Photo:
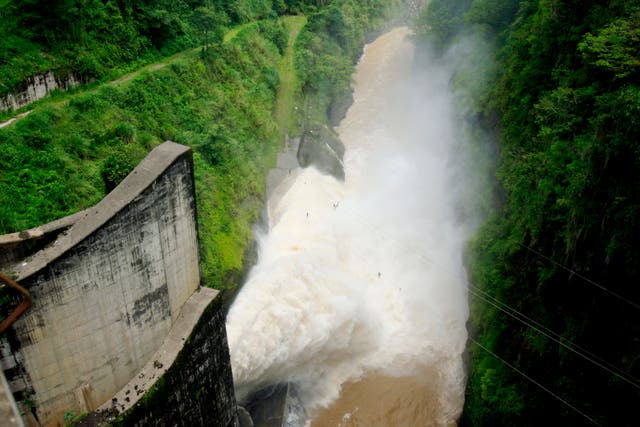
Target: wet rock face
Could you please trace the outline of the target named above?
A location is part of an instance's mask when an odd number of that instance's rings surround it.
[[[336,98],[332,100],[327,110],[327,115],[329,123],[332,127],[337,127],[340,123],[345,117],[349,108],[353,103],[354,99],[352,90],[350,89],[339,94]]]
[[[344,145],[336,134],[325,125],[317,124],[306,130],[301,137],[300,144],[297,155],[298,161],[301,167],[315,166],[319,171],[332,175],[343,182],[345,175],[342,161],[345,149]]]
[[[239,427],[254,427],[254,424],[252,419],[248,411],[243,407],[242,406],[238,406],[238,417]]]
[[[308,415],[300,400],[296,385],[291,383],[283,383],[269,386],[268,386],[250,395],[245,403],[245,410],[250,416],[252,425],[258,427],[301,427],[305,425],[308,419]],[[250,424],[241,425],[241,427],[249,427]]]

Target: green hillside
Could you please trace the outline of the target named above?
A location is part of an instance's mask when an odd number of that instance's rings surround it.
[[[222,35],[224,28],[300,10],[309,2],[298,1],[242,0],[237,1],[223,0],[53,0],[15,0],[3,1],[0,10],[0,97],[16,90],[24,80],[32,75],[52,70],[62,78],[71,73],[84,82],[108,79],[126,70],[131,70],[170,54],[203,44],[205,40],[214,41]]]
[[[596,1],[546,0],[524,1],[508,0],[433,0],[421,20],[421,31],[442,50],[468,35],[491,42],[495,51],[484,59],[495,62],[489,84],[475,98],[475,111],[466,118],[496,136],[499,151],[496,177],[499,181],[494,212],[471,246],[469,260],[471,273],[470,368],[464,418],[464,425],[510,426],[571,425],[636,425],[635,406],[640,400],[640,247],[640,126],[640,3],[630,0]],[[459,83],[473,78],[458,76]]]

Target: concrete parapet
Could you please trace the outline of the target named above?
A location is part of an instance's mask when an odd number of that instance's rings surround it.
[[[238,422],[236,402],[233,389],[233,382],[225,326],[226,313],[229,303],[230,294],[222,294],[209,302],[190,333],[184,341],[179,353],[169,368],[153,385],[142,398],[123,414],[109,423],[115,426],[138,427],[156,426],[160,427],[191,426],[238,427]],[[198,298],[200,308],[206,299],[206,295]],[[83,425],[103,425],[90,423]]]
[[[31,292],[34,306],[0,338],[0,360],[14,395],[22,410],[44,425],[55,425],[61,422],[66,411],[77,413],[93,410],[109,399],[141,370],[161,345],[178,316],[183,305],[199,286],[200,280],[196,212],[191,153],[190,148],[166,141],[150,153],[120,185],[95,206],[78,214],[55,230],[66,229],[54,242],[16,265],[13,272],[20,284]],[[28,238],[25,233],[16,236],[19,242]],[[4,235],[6,244],[12,244]]]
[[[162,345],[149,360],[145,366],[117,393],[108,401],[98,408],[97,412],[107,412],[111,411],[119,413],[126,412],[139,402],[142,396],[154,386],[159,378],[171,367],[186,341],[189,337],[205,309],[217,295],[219,291],[208,288],[201,288],[198,292],[194,293],[185,303],[178,318],[165,338]]]
[[[7,271],[13,273],[17,270],[18,266],[17,264],[27,259],[35,253],[41,250],[56,239],[59,235],[71,227],[76,221],[85,216],[85,210],[30,229],[4,235],[0,235],[0,270]]]

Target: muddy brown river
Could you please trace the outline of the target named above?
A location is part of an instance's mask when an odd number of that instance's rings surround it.
[[[468,314],[462,252],[471,230],[456,214],[461,192],[458,136],[453,99],[448,87],[451,71],[435,63],[416,66],[408,28],[399,28],[384,34],[366,47],[354,78],[354,103],[337,130],[346,148],[344,159],[345,181],[341,182],[312,168],[296,170],[281,183],[268,202],[269,232],[259,237],[259,260],[229,312],[227,327],[234,377],[238,397],[271,383],[295,382],[314,427],[381,426],[453,426],[462,408],[465,382],[462,358],[466,337],[465,324]]]

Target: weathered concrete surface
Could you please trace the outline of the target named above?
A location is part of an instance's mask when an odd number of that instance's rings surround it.
[[[169,369],[143,398],[118,420],[113,424],[121,426],[158,426],[162,427],[185,426],[201,426],[234,427],[238,426],[237,408],[233,388],[233,382],[225,326],[226,313],[229,303],[230,294],[222,293],[208,305],[175,361]]]
[[[66,411],[80,412],[95,409],[131,380],[148,361],[162,343],[185,302],[198,287],[200,282],[196,214],[191,153],[187,148],[167,141],[149,154],[119,186],[94,207],[87,210],[62,237],[16,268],[17,280],[32,293],[34,304],[0,339],[1,362],[17,401],[26,414],[33,403],[39,423],[50,425],[60,422]]]
[[[38,226],[28,230],[4,235],[0,235],[0,270],[14,272],[18,269],[17,264],[44,248],[48,244],[55,240],[61,233],[65,231],[87,214],[83,211],[71,215],[67,216],[43,225]]]
[[[21,417],[10,389],[3,372],[0,372],[0,425],[7,427],[25,427]]]
[[[50,92],[57,88],[65,90],[71,87],[77,86],[79,83],[74,76],[70,74],[64,79],[57,79],[53,71],[32,76],[23,84],[21,90],[15,93],[7,95],[0,100],[0,110],[3,111],[11,109],[18,109],[44,97]]]
[[[288,138],[287,136],[285,147],[279,154],[278,152],[276,167],[269,170],[266,182],[266,198],[269,202],[273,196],[276,189],[282,182],[292,175],[300,166],[298,162],[297,155],[299,149],[300,139],[298,138]]]
[[[219,291],[209,288],[200,288],[184,304],[176,321],[167,335],[162,345],[149,360],[145,366],[117,393],[108,401],[98,408],[98,412],[114,410],[120,413],[125,412],[134,406],[140,399],[173,364],[178,354],[189,337],[205,309],[215,298]]]

